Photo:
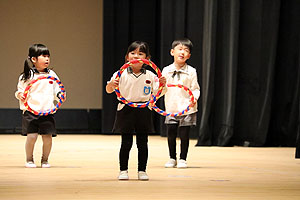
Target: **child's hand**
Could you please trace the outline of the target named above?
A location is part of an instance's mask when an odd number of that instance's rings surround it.
[[[62,96],[62,92],[60,90],[57,94],[57,96],[59,99],[63,99]],[[66,93],[64,93],[64,100],[66,100]]]
[[[117,87],[119,84],[119,80],[114,79],[108,83],[109,86],[113,88]]]
[[[116,88],[119,84],[119,80],[113,79],[111,81],[107,82],[106,88],[106,92],[108,93],[112,93],[115,89],[115,86]]]
[[[162,76],[162,77],[159,78],[159,83],[163,86],[167,85],[166,84],[166,78]]]
[[[25,101],[24,94],[21,92],[19,92],[17,96],[19,100],[21,100],[23,103]]]
[[[195,101],[190,101],[190,107],[194,107],[196,105],[196,101],[194,100]]]

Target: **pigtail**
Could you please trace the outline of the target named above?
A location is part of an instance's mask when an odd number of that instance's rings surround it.
[[[33,64],[29,56],[25,61],[24,64],[24,72],[23,70],[21,81],[22,79],[25,83],[30,77],[32,72],[31,71],[31,70],[33,66]]]
[[[38,56],[43,55],[49,55],[50,57],[50,53],[48,49],[45,45],[41,44],[33,44],[29,49],[28,57],[27,58],[24,63],[24,70],[21,74],[22,76],[21,81],[22,79],[25,83],[35,72],[39,73],[38,72],[35,67],[31,59],[32,57],[38,58]],[[48,70],[47,68],[46,70]]]

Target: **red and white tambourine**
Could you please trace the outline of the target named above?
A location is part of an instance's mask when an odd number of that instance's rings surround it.
[[[160,95],[163,89],[163,87],[160,83],[158,91],[155,95],[152,95],[153,99],[152,97],[148,102],[142,103],[134,103],[127,100],[122,96],[118,87],[115,88],[115,92],[119,99],[121,101],[125,104],[130,105],[128,106],[142,108],[147,106],[151,103],[155,103],[158,98]],[[161,76],[161,72],[160,70],[153,62],[146,59],[136,59],[128,62],[123,65],[118,72],[116,78],[116,80],[119,80],[124,70],[129,67],[133,64],[139,63],[143,63],[153,68],[157,74],[158,78],[162,77]]]
[[[27,109],[27,110],[36,115],[43,116],[44,116],[55,113],[65,100],[65,90],[63,85],[60,80],[52,76],[41,76],[36,79],[32,80],[25,89],[23,97],[25,99],[24,104],[24,105]],[[30,88],[38,81],[43,79],[50,79],[54,81],[55,83],[59,85],[60,91],[60,95],[58,103],[54,106],[54,108],[46,110],[47,111],[39,111],[33,110],[30,106],[27,101],[27,97],[30,92]]]

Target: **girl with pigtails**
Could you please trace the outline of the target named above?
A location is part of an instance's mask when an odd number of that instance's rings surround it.
[[[20,109],[23,111],[22,116],[22,135],[27,137],[25,145],[26,159],[25,167],[30,168],[36,168],[37,166],[34,161],[33,153],[35,144],[39,134],[42,136],[43,146],[41,165],[42,168],[49,168],[50,166],[48,159],[52,146],[52,137],[56,136],[55,120],[53,114],[42,116],[36,115],[28,111],[24,104],[25,100],[24,96],[24,92],[31,80],[36,79],[40,76],[52,76],[59,79],[55,72],[49,68],[50,62],[50,53],[47,47],[42,44],[34,44],[29,49],[28,56],[24,63],[24,70],[21,74],[17,86],[17,90],[14,94],[19,101]],[[43,79],[35,83],[26,97],[26,101],[30,103],[30,107],[34,110],[46,110],[54,106],[54,102],[61,98],[59,86],[49,79]]]

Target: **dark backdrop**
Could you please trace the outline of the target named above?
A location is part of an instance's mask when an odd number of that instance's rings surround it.
[[[103,78],[105,86],[112,74],[124,64],[124,58],[127,47],[132,41],[143,40],[149,43],[153,60],[161,69],[172,62],[172,58],[169,53],[171,44],[174,39],[184,37],[190,38],[194,45],[192,56],[188,63],[197,69],[199,82],[201,86],[201,97],[199,101],[198,123],[196,127],[192,129],[191,138],[198,138],[197,146],[230,146],[234,145],[253,146],[295,146],[297,134],[299,129],[299,120],[300,54],[300,0],[153,0],[146,0],[142,1],[134,0],[104,0],[104,35]],[[102,132],[111,133],[117,103],[115,94],[107,94],[104,90],[103,99],[102,122]],[[165,136],[163,117],[153,112],[155,120],[155,127],[158,134]],[[156,104],[163,109],[163,99]]]

